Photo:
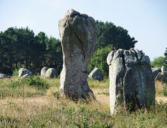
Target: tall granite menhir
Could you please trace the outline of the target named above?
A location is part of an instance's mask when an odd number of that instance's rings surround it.
[[[73,100],[76,100],[80,98],[86,99],[90,94],[94,94],[93,93],[89,87],[87,82],[88,72],[88,62],[95,50],[95,47],[97,35],[97,28],[94,19],[84,14],[80,14],[80,13],[72,9],[71,9],[66,12],[66,13],[64,17],[59,21],[59,29],[63,54],[63,68],[61,72],[60,78],[60,82],[61,86],[60,87],[61,93],[65,95],[67,97]]]
[[[136,109],[137,108],[148,108],[155,103],[155,86],[152,72],[149,57],[145,55],[142,51],[132,49],[128,50],[124,50],[120,49],[119,50],[110,52],[107,58],[107,62],[109,66],[110,89],[110,108],[111,114],[116,113],[114,112],[118,111],[119,107],[122,106],[131,111]]]

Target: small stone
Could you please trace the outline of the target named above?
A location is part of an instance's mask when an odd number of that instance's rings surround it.
[[[1,73],[0,74],[0,79],[7,78],[9,78],[9,76],[5,74]]]
[[[53,78],[57,76],[56,69],[54,68],[50,68],[46,71],[45,76],[45,77],[49,78]]]
[[[22,77],[25,76],[23,77],[27,76],[31,76],[32,74],[32,72],[25,68],[20,68],[19,71],[19,77]]]
[[[103,80],[103,75],[100,69],[95,67],[91,72],[88,77],[95,80],[99,80],[99,81]]]
[[[167,67],[166,66],[162,66],[161,69],[161,71],[162,73],[167,72]]]
[[[48,66],[47,68],[46,66],[42,68],[41,71],[41,77],[45,77],[46,71],[48,70]]]

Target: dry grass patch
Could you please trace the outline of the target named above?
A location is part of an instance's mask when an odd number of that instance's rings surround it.
[[[167,127],[167,104],[163,103],[159,103],[153,108],[149,111],[143,110],[138,110],[135,112],[130,113],[124,110],[121,111],[115,115],[111,116],[109,109],[108,80],[100,81],[88,80],[90,86],[94,92],[96,99],[95,101],[87,101],[81,100],[77,102],[72,101],[64,98],[59,97],[59,79],[43,79],[49,84],[49,88],[45,88],[44,90],[40,89],[35,86],[30,86],[26,83],[25,85],[18,83],[19,79],[15,78],[0,80],[0,94],[6,89],[8,89],[0,100],[0,128],[47,128],[163,128]],[[33,82],[38,84],[42,82],[37,78]],[[155,88],[161,94],[161,88]],[[31,92],[31,96],[27,94]],[[159,98],[161,95],[157,95]],[[12,95],[8,94],[12,93]]]
[[[110,117],[109,106],[103,103],[98,101],[86,102],[82,100],[76,103],[67,99],[60,98],[59,101],[52,97],[44,96],[42,97],[37,97],[25,98],[23,103],[23,99],[5,99],[8,104],[4,105],[0,103],[0,109],[4,111],[0,111],[0,127],[13,127],[18,128],[16,127],[23,128],[21,127],[28,128],[46,128],[44,127],[53,128],[92,128],[140,128],[138,127],[147,128],[162,128],[167,127],[167,104],[157,104],[154,109],[149,110],[151,111],[140,110],[130,113],[123,110],[115,115],[111,116]]]

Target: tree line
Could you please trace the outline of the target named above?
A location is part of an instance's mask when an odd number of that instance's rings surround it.
[[[27,28],[9,28],[5,31],[0,33],[0,72],[11,74],[16,69],[23,67],[27,68],[34,72],[39,72],[42,67],[47,65],[47,66],[56,68],[59,73],[62,65],[62,55],[60,41],[53,37],[48,38],[44,32],[40,32],[36,36],[33,31]]]
[[[167,47],[164,54],[164,56],[162,56],[155,58],[152,62],[152,66],[154,67],[161,68],[162,66],[166,66],[167,68]]]
[[[8,74],[12,74],[13,71],[22,67],[29,69],[34,73],[39,73],[42,67],[45,66],[52,67],[56,68],[56,69],[58,73],[59,74],[62,68],[62,53],[60,40],[55,38],[56,37],[49,37],[43,32],[39,32],[36,36],[33,31],[28,28],[21,28],[11,27],[4,31],[5,32],[0,32],[0,72]],[[96,51],[91,60],[89,64],[89,71],[93,69],[94,67],[98,67],[102,70],[103,74],[107,75],[108,73],[108,68],[106,64],[106,57],[109,52],[113,49],[119,49],[117,48],[128,49],[134,47],[137,42],[134,37],[132,37],[129,35],[127,30],[121,27],[117,26],[110,22],[106,22],[96,21],[97,27],[98,27],[97,40]]]

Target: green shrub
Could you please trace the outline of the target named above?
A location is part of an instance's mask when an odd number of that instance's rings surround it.
[[[14,76],[18,76],[19,72],[18,74],[18,69],[16,69],[14,70],[12,75]]]
[[[60,91],[57,91],[53,93],[54,97],[57,99],[61,98],[60,97]]]
[[[101,73],[105,76],[108,76],[108,71],[109,73],[108,68],[107,62],[106,60],[109,53],[112,49],[112,47],[113,46],[110,45],[106,46],[107,47],[101,49],[97,49],[97,50],[92,57],[90,61],[88,66],[89,72],[93,70],[96,66],[98,68],[103,72]]]
[[[49,84],[43,79],[38,76],[30,76],[28,77],[27,77],[23,79],[22,78],[22,83],[24,83],[30,86],[37,87],[35,88],[42,89],[48,89],[49,88]]]
[[[167,96],[167,84],[163,84],[163,92],[164,96]]]
[[[165,58],[161,56],[156,58],[151,62],[153,63],[151,63],[153,67],[156,67],[161,68],[165,63]]]

